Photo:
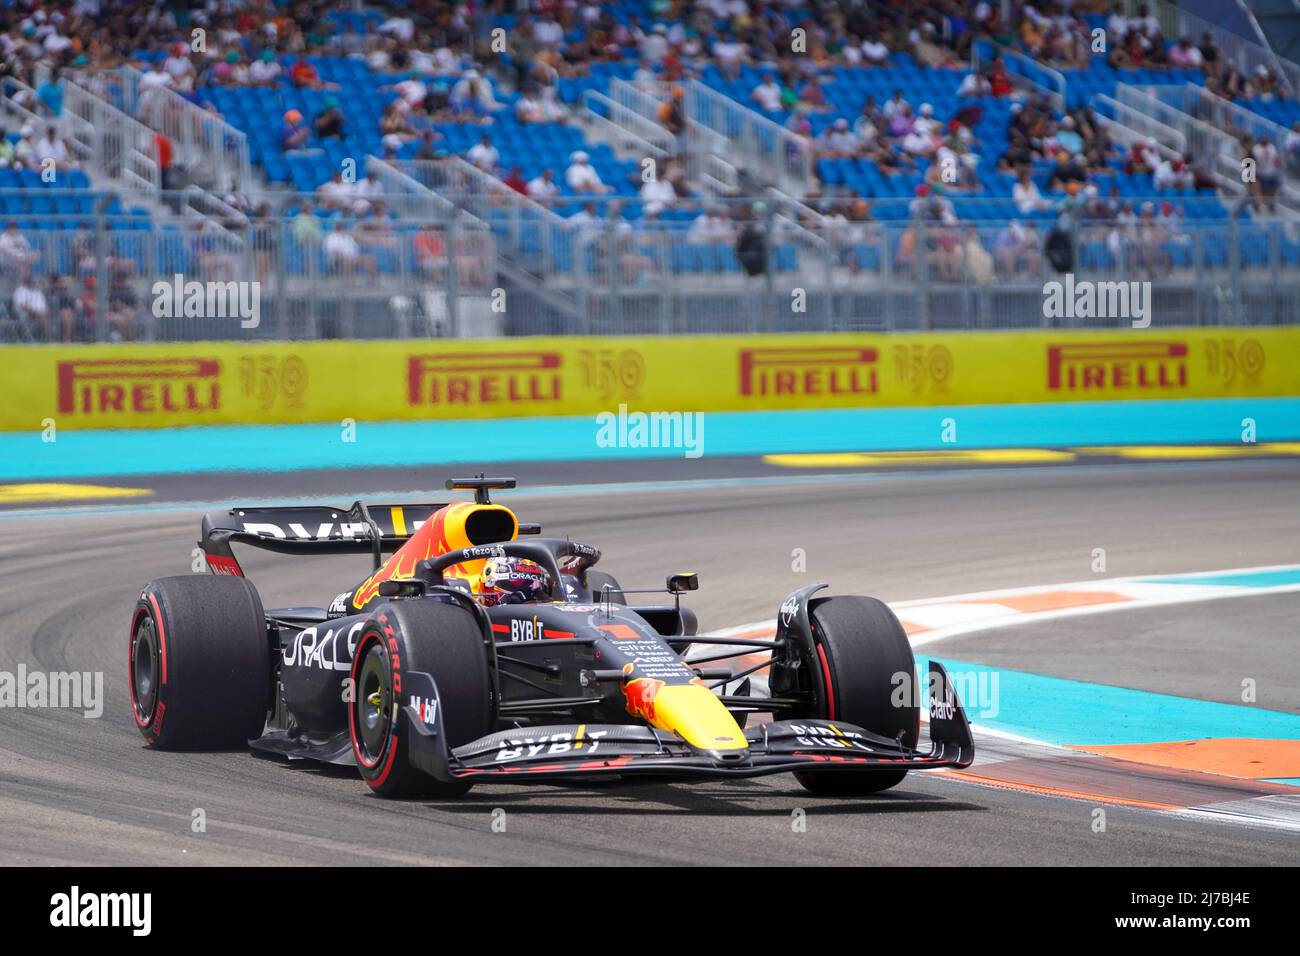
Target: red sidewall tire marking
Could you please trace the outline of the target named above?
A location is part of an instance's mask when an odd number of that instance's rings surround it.
[[[373,779],[363,773],[363,778],[371,789],[379,789],[387,779],[394,764],[398,741],[398,730],[395,725],[391,726],[386,746],[386,755],[375,761],[367,761],[360,746],[357,722],[357,707],[359,699],[358,670],[370,643],[377,642],[383,647],[383,641],[378,632],[372,630],[364,632],[355,653],[350,674],[354,699],[353,704],[349,709],[349,726],[353,747],[354,755],[359,765],[367,769],[373,769],[383,760],[383,766],[378,776]],[[389,669],[393,670],[395,655],[389,654]]]
[[[133,717],[138,727],[142,730],[148,730],[152,721],[154,714],[151,713],[149,721],[141,721],[135,692],[134,663],[132,652],[135,644],[137,628],[142,617],[148,613],[148,608],[138,606],[132,620],[128,643],[128,685]],[[156,715],[156,700],[155,702],[155,713]]]
[[[154,612],[154,618],[157,629],[159,642],[161,663],[161,673],[160,686],[165,687],[168,681],[167,672],[167,661],[166,642],[161,612],[155,594],[149,593],[149,600]]]
[[[826,703],[828,719],[836,719],[834,698],[835,697],[828,660],[823,646],[819,641],[816,645],[822,671],[826,693]]]

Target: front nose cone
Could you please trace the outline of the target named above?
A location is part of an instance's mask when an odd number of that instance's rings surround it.
[[[750,754],[747,748],[742,750],[707,750],[702,753],[707,757],[718,767],[726,767],[746,764],[750,762]]]
[[[715,694],[702,684],[692,683],[654,687],[652,694],[629,696],[629,710],[645,718],[656,728],[675,732],[697,752],[707,755],[748,754],[748,743],[735,719]],[[637,704],[635,711],[631,705],[635,698]],[[735,759],[726,755],[728,763]],[[628,686],[642,681],[631,681]]]

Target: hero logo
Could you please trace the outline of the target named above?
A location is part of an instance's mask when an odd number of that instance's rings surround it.
[[[105,359],[60,361],[57,366],[58,408],[61,413],[90,415],[117,412],[144,414],[178,412],[207,412],[220,410],[219,376],[221,367],[219,360],[195,357],[168,359]]]
[[[366,622],[358,621],[349,628],[327,629],[322,637],[315,626],[308,628],[296,635],[290,643],[282,649],[282,658],[284,666],[313,667],[336,671],[348,671],[351,667],[359,632]],[[340,654],[339,640],[344,639],[343,654]]]
[[[408,402],[411,406],[430,405],[493,405],[522,402],[559,402],[562,398],[561,354],[553,352],[504,352],[484,354],[464,354],[442,353],[413,355],[408,358]]]
[[[512,642],[525,642],[545,639],[544,626],[541,622],[534,620],[520,620],[516,619],[511,621],[511,634],[510,638]]]
[[[932,690],[930,706],[930,717],[932,721],[937,719],[952,720],[956,713],[956,705],[955,696],[952,686],[945,681],[941,681]]]
[[[815,347],[811,348],[767,348],[742,350],[740,354],[740,396],[847,396],[875,394],[878,390],[878,351],[869,347]]]
[[[437,705],[437,699],[425,698],[410,696],[410,706],[415,709],[421,722],[428,726],[436,725]]]
[[[584,749],[593,754],[597,751],[601,739],[608,731],[587,731],[575,740],[574,735],[567,732],[559,732],[548,735],[506,739],[499,742],[495,761],[501,762],[533,757],[558,755]]]
[[[786,598],[780,608],[780,614],[781,620],[784,626],[789,627],[792,623],[799,610],[799,600],[793,595]]]
[[[1102,392],[1122,390],[1186,389],[1188,385],[1188,345],[1183,342],[1144,342],[1127,344],[1087,343],[1048,346],[1048,389],[1054,391],[1083,391]]]

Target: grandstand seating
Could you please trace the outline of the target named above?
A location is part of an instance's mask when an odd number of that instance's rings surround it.
[[[307,56],[324,82],[339,91],[294,89],[286,75],[295,58],[284,56],[285,77],[273,87],[208,86],[196,91],[249,137],[250,157],[269,182],[309,194],[325,183],[344,162],[382,153],[379,117],[396,95],[391,86],[406,76],[376,73],[364,60],[338,56]],[[1050,208],[1022,214],[1010,199],[1015,177],[994,167],[1006,147],[1012,104],[1008,98],[961,99],[956,91],[967,71],[921,68],[908,53],[898,52],[882,68],[836,66],[822,75],[829,110],[808,116],[815,136],[838,118],[856,119],[868,95],[882,105],[897,88],[912,104],[931,103],[935,118],[944,123],[966,104],[977,101],[983,112],[973,132],[979,144],[978,191],[947,195],[959,220],[973,222],[1018,218],[1049,222],[1058,214]],[[501,154],[502,172],[517,166],[528,180],[550,168],[563,191],[563,172],[574,150],[586,150],[603,181],[622,199],[621,217],[634,223],[645,213],[637,198],[636,162],[619,158],[607,144],[587,142],[579,126],[556,123],[523,124],[514,119],[515,94],[496,90],[503,108],[487,123],[443,123],[436,125],[441,149],[461,156],[488,131]],[[814,166],[825,195],[845,193],[875,200],[874,218],[886,224],[909,218],[907,201],[924,178],[925,162],[912,171],[887,176],[867,160],[822,158]],[[60,186],[76,195],[45,188],[29,174],[0,169],[0,213],[49,215],[23,226],[30,230],[82,229],[93,199],[76,177],[62,178]],[[1115,69],[1098,53],[1086,69],[1064,69],[1068,109],[1089,105],[1097,94],[1113,95],[1117,83],[1140,85],[1204,83],[1200,70]],[[346,136],[312,141],[306,149],[285,153],[279,144],[283,113],[296,108],[310,122],[330,96],[339,96],[345,116]],[[739,270],[732,249],[670,242],[638,246],[660,268],[681,273]],[[621,62],[594,62],[583,75],[558,78],[559,99],[576,106],[586,90],[606,91],[612,79],[630,79],[636,68],[636,49],[627,49]],[[515,236],[526,254],[546,246],[556,271],[596,267],[594,247],[575,254],[571,238],[543,237],[541,225],[531,224]],[[732,79],[710,64],[702,71],[701,81],[750,109],[750,94],[767,69],[747,65]],[[1150,175],[1126,175],[1122,161],[1112,161],[1109,170],[1091,176],[1104,196],[1113,188],[1121,198],[1156,196]],[[1188,221],[1222,221],[1229,213],[1217,196],[1184,194],[1170,197]],[[325,18],[331,30],[373,31],[385,15],[372,11],[334,11]],[[285,255],[291,273],[322,270],[320,248],[301,248],[285,229]],[[1300,105],[1290,100],[1244,104],[1286,127],[1300,118]],[[648,2],[622,0],[602,6],[621,23],[655,19]],[[659,228],[673,235],[699,213],[698,203],[663,211]],[[1223,238],[1215,235],[1202,242],[1203,265],[1216,266],[1228,261]],[[409,242],[400,244],[408,253],[378,250],[380,271],[409,268]],[[1102,243],[1090,242],[1081,249],[1082,263],[1106,266],[1112,255]],[[146,210],[135,209],[114,225],[119,230],[147,230],[152,227]],[[797,250],[784,244],[773,251],[778,271],[797,268]],[[186,262],[187,246],[161,232],[168,262]],[[1036,163],[1030,175],[1050,200],[1051,163]],[[581,209],[584,197],[563,194],[554,211],[568,217]],[[872,269],[883,253],[877,244],[857,248],[859,265]],[[1170,258],[1177,265],[1192,265],[1186,246],[1169,243]],[[416,226],[387,213],[398,237],[408,236]],[[1259,245],[1242,242],[1242,262],[1254,262],[1261,256]],[[793,27],[808,14],[801,9],[778,10]],[[493,16],[492,25],[512,29],[515,15]],[[413,158],[419,143],[407,142],[396,158]],[[1006,65],[1014,72],[1037,69],[1011,57]],[[779,125],[788,122],[790,113],[779,111],[764,114]],[[338,212],[317,210],[327,229]],[[1295,256],[1289,239],[1281,250],[1286,262]],[[292,204],[283,212],[286,221],[298,213]],[[1104,17],[1093,15],[1089,25],[1103,25]],[[162,57],[162,52],[141,52],[141,57]],[[994,51],[979,46],[984,61]],[[110,212],[123,212],[115,199]]]
[[[405,77],[376,74],[364,61],[335,57],[309,56],[324,83],[340,85],[346,136],[320,140],[313,136],[308,148],[285,155],[279,143],[283,113],[297,108],[308,120],[321,112],[328,97],[337,95],[327,90],[296,89],[284,78],[274,87],[207,87],[200,90],[232,124],[249,134],[251,160],[262,167],[269,181],[289,185],[298,191],[310,192],[328,180],[346,159],[382,154],[378,119],[397,94],[385,88]],[[544,168],[552,168],[560,185],[572,151],[585,149],[601,178],[617,192],[630,196],[634,191],[628,178],[635,170],[635,163],[619,160],[607,145],[586,143],[579,128],[557,123],[523,124],[515,119],[513,106],[518,94],[498,95],[503,107],[488,127],[474,123],[443,123],[432,126],[442,136],[440,147],[450,153],[463,154],[487,132],[491,134],[507,171],[517,164],[528,179],[537,176]],[[411,159],[418,150],[418,142],[408,142],[397,158]],[[286,57],[282,60],[287,72],[294,59]]]

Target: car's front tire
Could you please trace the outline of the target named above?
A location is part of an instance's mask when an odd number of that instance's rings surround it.
[[[191,575],[157,579],[145,586],[132,617],[129,651],[129,687],[134,721],[150,747],[163,750],[220,749],[241,747],[262,734],[271,702],[271,653],[262,604],[254,586],[242,577]]]
[[[395,708],[394,687],[400,688],[400,674],[418,670],[431,675],[438,690],[439,706],[448,750],[486,735],[492,727],[492,690],[487,653],[481,628],[470,611],[455,604],[426,601],[394,601],[378,609],[363,628],[353,661],[349,726],[359,774],[374,793],[386,797],[430,796],[447,798],[464,794],[472,785],[466,781],[441,782],[410,765],[408,731],[398,713],[404,701],[398,693]]]
[[[914,699],[915,661],[904,629],[889,607],[877,599],[857,596],[838,596],[809,602],[813,642],[813,659],[808,662],[814,679],[820,686],[818,713],[806,715],[854,724],[882,737],[899,740],[905,747],[915,748],[919,737],[919,709]],[[809,792],[826,796],[857,796],[877,793],[896,786],[906,777],[906,769],[894,770],[798,771],[794,776]],[[900,704],[898,689],[905,682],[907,690]]]

